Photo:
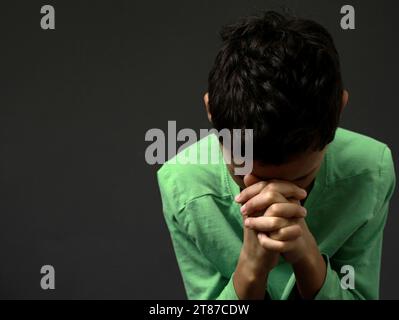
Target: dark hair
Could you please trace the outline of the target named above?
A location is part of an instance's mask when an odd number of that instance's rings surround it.
[[[253,129],[253,158],[265,164],[281,164],[287,162],[294,156],[308,150],[321,150],[333,140],[340,116],[343,86],[340,70],[339,57],[331,36],[325,28],[316,22],[270,11],[265,11],[258,15],[241,18],[235,23],[223,27],[220,33],[223,43],[208,77],[209,106],[214,129]]]

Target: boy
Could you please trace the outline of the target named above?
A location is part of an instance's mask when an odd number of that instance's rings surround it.
[[[339,127],[340,115],[348,100],[348,93],[343,87],[338,54],[329,31],[315,22],[268,11],[258,16],[249,16],[223,28],[221,34],[223,44],[209,73],[208,88],[204,100],[209,119],[215,129],[253,128],[253,170],[244,176],[235,175],[235,164],[164,164],[158,173],[164,216],[169,230],[188,299],[377,299],[379,295],[379,277],[383,231],[396,180],[391,151],[387,145],[369,137]],[[214,135],[210,135],[184,150],[220,152],[230,151]],[[184,158],[188,152],[180,152],[176,158]]]

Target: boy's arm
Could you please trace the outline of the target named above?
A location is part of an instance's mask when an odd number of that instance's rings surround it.
[[[171,238],[174,250],[184,285],[186,293],[188,299],[195,299],[206,300],[211,299],[234,300],[238,300],[233,284],[233,277],[228,279],[224,278],[199,250],[192,239],[191,239],[174,218],[170,218],[169,214],[165,213],[165,220],[170,233]]]
[[[238,300],[239,298],[234,287],[233,279],[235,278],[235,285],[239,285],[241,294],[248,298],[261,299],[267,297],[266,288],[266,282],[267,274],[263,276],[264,281],[257,281],[254,285],[254,278],[260,276],[258,271],[251,272],[250,264],[245,263],[244,255],[240,254],[242,241],[237,235],[212,197],[205,195],[187,203],[181,200],[182,190],[167,167],[158,171],[157,177],[161,195],[164,218],[168,228],[176,257],[188,299],[209,299]],[[231,268],[236,261],[236,268]],[[238,267],[246,264],[246,268]]]

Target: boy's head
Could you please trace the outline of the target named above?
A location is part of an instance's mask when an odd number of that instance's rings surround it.
[[[326,29],[314,21],[283,15],[273,11],[267,11],[260,15],[241,18],[238,22],[223,27],[220,33],[223,43],[208,77],[208,90],[204,98],[210,120],[215,129],[253,129],[253,153],[254,167],[253,172],[258,171],[259,178],[278,178],[294,181],[320,165],[327,145],[333,140],[342,109],[346,104],[348,97],[341,78],[339,57],[331,36]]]

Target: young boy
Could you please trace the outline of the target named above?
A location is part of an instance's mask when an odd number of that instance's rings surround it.
[[[340,115],[348,100],[348,92],[344,90],[340,70],[339,57],[331,36],[325,28],[315,22],[268,11],[256,16],[245,17],[221,30],[223,43],[209,75],[207,93],[203,96],[208,116],[215,130],[253,128],[253,170],[244,176],[235,174],[235,166],[224,161],[218,164],[173,164],[170,160],[157,172],[162,199],[164,216],[169,230],[188,299],[377,299],[379,295],[379,281],[382,239],[390,201],[395,185],[395,174],[391,151],[387,145],[367,136],[339,127]],[[183,161],[188,151],[224,153],[226,148],[212,133],[176,156]]]

